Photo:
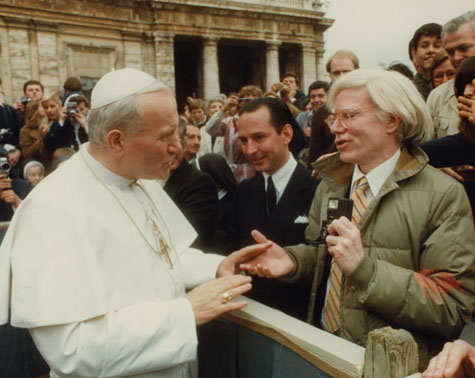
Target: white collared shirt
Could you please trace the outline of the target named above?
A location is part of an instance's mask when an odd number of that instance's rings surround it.
[[[394,170],[395,168],[401,152],[401,149],[398,149],[394,155],[390,158],[370,171],[370,172],[365,175],[359,168],[357,164],[355,166],[352,178],[350,197],[350,199],[356,188],[356,183],[361,177],[366,176],[369,184],[369,189],[370,189],[367,193],[367,198],[368,204],[378,193],[380,189],[386,180]]]
[[[267,177],[272,176],[272,181],[273,181],[276,193],[276,199],[277,203],[278,203],[297,165],[297,163],[293,156],[289,152],[289,158],[287,162],[276,172],[272,175],[265,172],[263,174],[265,181],[265,189],[267,192]]]

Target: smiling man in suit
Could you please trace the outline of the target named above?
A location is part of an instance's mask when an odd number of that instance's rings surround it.
[[[231,243],[230,250],[234,250],[239,246],[248,245],[254,243],[250,232],[255,229],[273,236],[275,242],[298,244],[305,241],[304,232],[308,222],[308,213],[318,181],[311,177],[310,171],[295,160],[289,150],[289,144],[293,137],[292,124],[296,122],[288,108],[280,99],[270,98],[258,98],[245,104],[239,112],[238,131],[244,155],[257,171],[257,175],[242,182],[238,188],[230,217],[230,229],[229,236]],[[305,285],[291,286],[272,280],[268,282],[257,279],[253,279],[253,289],[250,296],[269,306],[279,309],[297,318],[304,319],[308,302],[309,289]]]

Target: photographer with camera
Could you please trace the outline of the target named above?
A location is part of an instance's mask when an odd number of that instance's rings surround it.
[[[9,175],[12,167],[8,161],[7,152],[3,147],[0,147],[0,221],[9,221],[12,217],[14,212],[18,207],[23,199],[24,199],[31,189],[28,181],[18,178],[11,179]],[[3,237],[3,233],[0,236],[0,242]]]
[[[10,144],[14,146],[18,147],[19,143],[19,133],[21,126],[21,117],[17,113],[14,108],[6,103],[3,98],[0,97],[0,145]]]
[[[271,86],[271,91],[277,94],[280,94],[281,99],[285,102],[289,102],[295,106],[300,110],[303,110],[303,103],[306,97],[304,92],[299,89],[299,83],[298,79],[296,75],[292,73],[287,73],[282,76],[281,82],[275,83]]]
[[[24,125],[24,119],[25,115],[24,114],[27,104],[33,100],[42,100],[44,93],[44,88],[40,81],[34,80],[30,80],[24,83],[23,90],[23,96],[21,99],[17,99],[12,107],[20,114],[21,114],[22,118],[21,124]]]
[[[61,107],[61,102],[58,97],[54,96],[42,102],[48,118],[51,123],[48,131],[44,138],[44,143],[46,151],[51,154],[57,149],[63,147],[69,147],[78,152],[80,145],[88,140],[86,118],[87,112],[89,108],[89,102],[83,95],[73,97],[69,97],[63,107]]]
[[[334,82],[330,91],[328,103],[332,112],[327,119],[339,153],[330,155],[314,164],[322,179],[315,196],[309,215],[309,225],[305,233],[307,243],[281,249],[276,243],[272,248],[241,267],[253,274],[269,277],[281,277],[289,283],[312,279],[312,293],[307,320],[334,334],[363,346],[370,331],[387,326],[405,329],[412,333],[419,349],[419,369],[424,370],[431,357],[440,351],[444,343],[458,336],[465,323],[472,315],[475,296],[475,232],[469,202],[461,184],[427,164],[429,159],[416,144],[428,137],[431,120],[424,101],[410,80],[396,72],[360,69],[347,73]],[[351,218],[333,215],[324,244],[316,244],[323,221],[329,219],[330,210],[346,208],[337,199],[350,198],[354,201]],[[254,230],[253,235],[258,242],[267,242],[267,238]]]

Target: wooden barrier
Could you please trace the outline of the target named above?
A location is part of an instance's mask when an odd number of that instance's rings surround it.
[[[408,354],[413,356],[417,354],[417,345],[409,343],[412,336],[407,331],[383,330],[376,330],[371,338],[371,353],[367,353],[365,358],[365,348],[324,331],[309,324],[301,321],[247,298],[240,298],[247,301],[248,305],[244,309],[227,314],[224,318],[244,329],[248,329],[275,341],[284,347],[289,349],[317,368],[320,373],[315,376],[342,377],[363,377],[363,372],[365,378],[398,377],[403,377],[417,370],[417,361],[408,363],[410,369],[399,369],[399,362],[409,359]],[[217,338],[223,337],[222,341],[226,342],[237,337],[235,331],[228,332],[225,337],[223,330],[215,333]],[[249,358],[242,356],[242,352],[234,350],[235,355],[229,359],[236,363],[235,358]],[[258,359],[257,364],[264,364],[266,356],[262,355],[251,358]],[[381,375],[382,368],[387,372],[396,371],[399,375]],[[268,377],[283,377],[282,373],[270,373]],[[213,349],[221,352],[222,348],[218,345]],[[243,377],[242,372],[236,374],[232,377]],[[382,345],[395,347],[387,348],[383,351]],[[413,378],[421,375],[417,373],[409,377]],[[375,343],[375,338],[380,341]],[[200,361],[204,360],[201,355]]]

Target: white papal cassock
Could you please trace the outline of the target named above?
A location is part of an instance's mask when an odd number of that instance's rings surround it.
[[[186,377],[188,373],[188,362],[195,360],[197,342],[195,320],[190,302],[184,296],[185,290],[213,278],[222,256],[206,254],[189,247],[197,234],[159,185],[155,181],[139,180],[145,191],[131,181],[108,171],[88,153],[87,144],[63,166],[40,183],[23,202],[16,212],[0,250],[0,323],[8,322],[8,309],[11,305],[11,322],[13,326],[29,328],[35,342],[52,369],[52,377],[109,377],[138,375],[142,377]],[[157,224],[171,248],[172,269],[163,255],[154,252],[137,229],[141,229],[148,241],[156,243],[150,222],[146,215],[158,209]],[[123,203],[129,215],[118,203]],[[111,194],[105,185],[116,195]]]

